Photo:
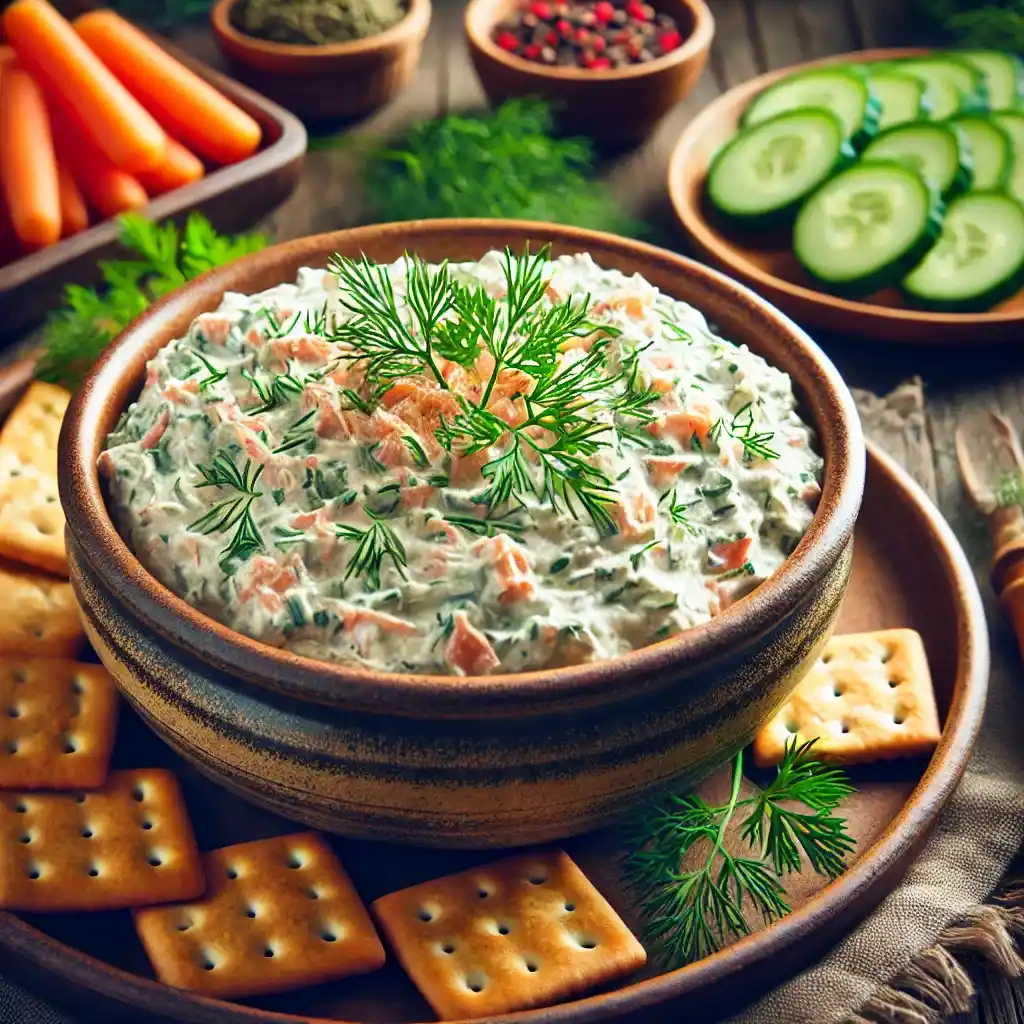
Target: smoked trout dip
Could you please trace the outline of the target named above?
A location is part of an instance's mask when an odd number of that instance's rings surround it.
[[[798,417],[789,377],[746,348],[716,336],[699,310],[661,293],[641,277],[602,268],[587,254],[558,258],[491,252],[478,262],[435,266],[408,257],[388,266],[336,259],[329,269],[301,269],[297,279],[252,296],[231,293],[152,359],[140,397],[123,415],[99,460],[115,518],[127,543],[153,575],[192,606],[251,638],[310,657],[388,671],[472,675],[530,670],[615,657],[707,621],[769,576],[795,547],[814,515],[822,466],[810,428]]]

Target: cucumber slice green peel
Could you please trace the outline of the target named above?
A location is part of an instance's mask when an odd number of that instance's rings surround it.
[[[852,146],[859,151],[877,133],[881,106],[870,85],[870,81],[863,71],[858,72],[849,67],[830,67],[793,74],[769,86],[753,99],[743,115],[742,126],[749,127],[782,113],[805,108],[820,108],[829,110],[838,116],[844,127],[845,133]]]
[[[919,174],[896,162],[874,162],[855,165],[826,182],[803,206],[794,225],[794,251],[803,268],[825,287],[842,294],[863,295],[899,281],[918,264],[939,237],[944,207],[937,193]]]
[[[894,127],[880,134],[863,152],[862,160],[892,160],[918,172],[948,201],[970,188],[973,178],[972,158],[966,137],[954,124],[919,123]]]
[[[997,113],[992,115],[994,122],[1006,132],[1010,139],[1013,151],[1013,164],[1008,185],[1009,191],[1019,200],[1024,201],[1024,113],[1007,111]]]
[[[955,55],[946,53],[927,57],[908,59],[899,65],[900,71],[922,80],[933,94],[933,119],[944,120],[958,112],[984,112],[988,106],[987,84],[984,74],[965,60]],[[950,89],[956,92],[955,106],[949,109],[951,102]]]
[[[887,68],[879,71],[874,70],[872,65],[868,65],[870,83],[881,105],[879,129],[883,131],[900,124],[927,119],[932,109],[931,100],[924,82],[919,79],[900,71]]]
[[[1024,62],[1016,55],[994,51],[963,51],[956,54],[985,75],[989,101],[989,109],[995,111],[1012,109],[1018,106],[1024,98]]]
[[[1005,189],[1009,182],[1013,166],[1013,145],[1009,135],[994,118],[984,115],[958,115],[952,122],[962,134],[970,147],[973,169],[973,179],[970,189],[977,192]]]
[[[914,302],[936,310],[963,312],[987,310],[1018,290],[1024,281],[1024,206],[1002,192],[970,193],[958,199],[949,206],[940,240],[903,282],[903,290]]]
[[[751,226],[764,228],[790,222],[807,196],[836,171],[852,163],[856,155],[844,138],[843,127],[837,116],[825,110],[813,108],[785,113],[759,123],[735,136],[714,156],[708,173],[707,194],[714,207],[729,219]]]

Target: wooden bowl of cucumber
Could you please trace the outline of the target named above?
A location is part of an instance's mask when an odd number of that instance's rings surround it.
[[[723,95],[698,116],[679,139],[669,165],[669,192],[677,217],[698,252],[746,282],[804,324],[871,338],[913,343],[1009,341],[1024,325],[1024,65],[1016,56],[980,51],[875,50],[842,55],[763,75]]]

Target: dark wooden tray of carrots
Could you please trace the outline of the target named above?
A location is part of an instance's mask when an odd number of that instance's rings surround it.
[[[203,211],[220,231],[243,230],[285,198],[295,186],[306,148],[306,134],[300,122],[282,108],[141,30],[110,11],[91,11],[69,23],[45,0],[15,0],[0,22],[0,175],[0,337],[23,331],[58,303],[65,283],[92,284],[98,279],[97,261],[117,253],[117,215],[134,209],[155,220],[183,217],[192,210]]]

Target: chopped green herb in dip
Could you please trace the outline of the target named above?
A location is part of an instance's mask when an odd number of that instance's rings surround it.
[[[660,640],[711,618],[774,572],[805,531],[818,496],[821,467],[809,428],[798,418],[789,378],[751,352],[716,336],[696,309],[662,294],[642,278],[600,268],[587,254],[561,258],[491,252],[478,263],[430,265],[412,257],[388,266],[336,258],[328,271],[303,268],[297,281],[251,296],[230,293],[152,360],[141,396],[124,414],[99,461],[123,535],[153,575],[195,607],[250,637],[315,658],[396,671],[481,675],[606,659]]]

